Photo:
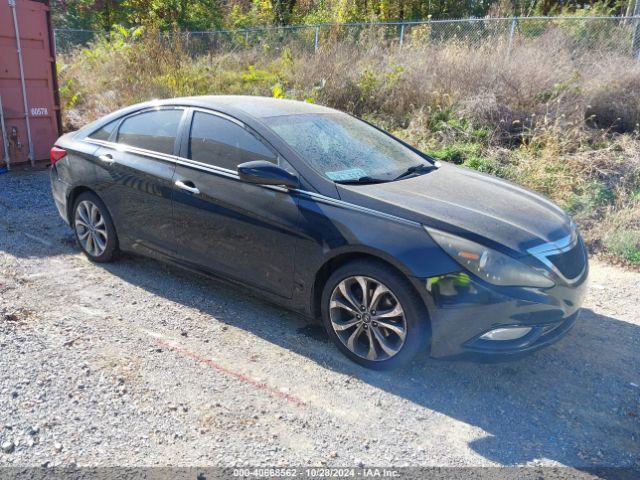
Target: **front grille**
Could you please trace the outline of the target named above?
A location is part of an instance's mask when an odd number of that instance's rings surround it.
[[[560,253],[545,256],[566,279],[573,279],[579,276],[585,268],[586,258],[586,252],[582,240],[580,238],[570,250]]]

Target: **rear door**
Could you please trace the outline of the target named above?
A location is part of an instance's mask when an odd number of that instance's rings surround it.
[[[206,111],[193,110],[190,115],[174,178],[173,204],[178,255],[192,266],[222,275],[285,297],[291,297],[293,283],[295,239],[299,213],[296,200],[283,188],[249,184],[239,180],[236,170],[238,164],[253,160],[265,160],[278,163],[280,158],[275,151],[243,124],[232,118]]]
[[[98,131],[88,137],[101,146],[96,153],[100,172],[99,177],[102,183],[100,193],[111,212],[121,242],[150,255],[158,252],[170,255],[175,251],[174,231],[171,210],[172,183],[175,167],[176,140],[180,123],[186,109],[170,107],[140,111],[106,126],[108,131]]]

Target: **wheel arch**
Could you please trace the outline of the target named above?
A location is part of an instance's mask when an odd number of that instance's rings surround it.
[[[348,263],[359,260],[369,260],[388,267],[392,269],[407,279],[409,284],[414,292],[420,299],[424,299],[424,295],[428,295],[427,291],[420,293],[410,278],[410,273],[407,268],[401,266],[377,252],[358,250],[337,253],[326,260],[317,271],[313,280],[313,285],[311,291],[311,313],[315,319],[321,318],[321,299],[323,291],[327,281],[333,272],[337,269]],[[429,314],[427,305],[425,301],[425,309]]]
[[[66,208],[67,212],[67,217],[71,226],[73,223],[73,208],[77,198],[83,193],[87,192],[93,194],[101,200],[108,212],[113,221],[113,216],[109,208],[103,198],[93,189],[85,185],[78,185],[69,190],[67,197]]]
[[[114,216],[111,210],[100,194],[95,190],[85,185],[79,185],[70,189],[67,198],[66,206],[68,223],[74,229],[73,210],[74,204],[79,196],[84,193],[90,193],[96,196],[102,203],[112,221],[115,232],[118,248],[122,247],[123,238],[119,234],[119,230],[117,220]]]

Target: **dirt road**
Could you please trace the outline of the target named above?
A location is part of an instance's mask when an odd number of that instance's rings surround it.
[[[527,464],[582,466],[640,466],[640,274],[593,262],[589,295],[577,325],[564,340],[523,360],[505,364],[450,363],[419,357],[410,368],[392,374],[367,371],[349,362],[329,343],[320,326],[250,296],[238,288],[221,285],[151,260],[128,256],[111,265],[93,265],[81,255],[68,228],[58,216],[50,198],[47,172],[0,175],[0,465],[359,465],[409,465],[466,466]]]

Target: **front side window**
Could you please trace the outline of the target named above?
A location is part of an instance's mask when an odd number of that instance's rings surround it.
[[[391,180],[410,167],[428,163],[424,158],[391,137],[362,121],[343,113],[313,113],[276,116],[265,119],[270,128],[295,150],[314,169],[335,182],[353,180],[364,177],[369,177],[382,180]]]
[[[126,118],[122,123],[118,131],[117,142],[123,144],[167,154],[172,154],[174,149],[174,144],[183,110],[179,109],[164,109],[160,110],[149,111]]]
[[[189,145],[189,158],[196,161],[236,171],[238,165],[245,162],[257,160],[263,160],[278,163],[277,155],[257,138],[238,124],[219,116],[200,112],[195,112],[193,116]]]

